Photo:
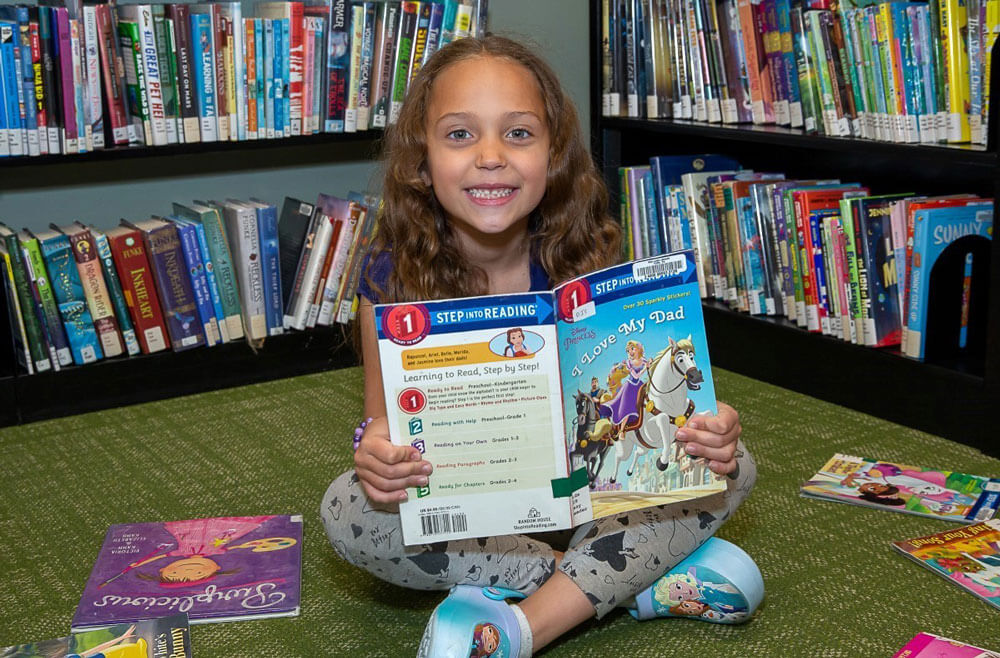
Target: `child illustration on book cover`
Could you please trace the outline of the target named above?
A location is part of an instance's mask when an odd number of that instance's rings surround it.
[[[185,612],[193,619],[203,619],[297,614],[301,560],[301,517],[284,515],[259,516],[205,518],[162,522],[116,524],[108,530],[73,620],[73,630],[135,620],[149,615]]]

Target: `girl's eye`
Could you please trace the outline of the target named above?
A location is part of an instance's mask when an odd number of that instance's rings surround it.
[[[531,132],[524,128],[516,128],[507,133],[511,138],[518,139],[526,139],[531,137]]]
[[[450,139],[461,140],[468,139],[471,135],[468,130],[462,129],[457,129],[448,133],[447,137]]]

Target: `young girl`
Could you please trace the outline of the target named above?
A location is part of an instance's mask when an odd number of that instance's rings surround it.
[[[650,585],[710,537],[746,496],[755,481],[755,465],[738,440],[740,427],[736,411],[722,403],[717,416],[697,416],[676,434],[690,455],[704,458],[714,472],[729,475],[727,492],[681,505],[648,508],[582,525],[566,545],[555,546],[529,535],[510,535],[403,547],[397,506],[410,488],[426,485],[432,468],[415,447],[392,445],[388,433],[372,304],[548,289],[563,280],[616,263],[620,254],[620,230],[607,214],[608,194],[582,139],[575,110],[551,69],[527,48],[498,36],[456,41],[432,55],[413,82],[397,122],[386,133],[383,215],[361,288],[360,336],[365,378],[365,421],[356,433],[355,468],[332,482],[320,510],[331,544],[344,559],[404,588],[453,590],[430,618],[419,655],[467,655],[484,647],[474,634],[476,626],[490,623],[489,647],[506,648],[504,655],[528,656],[586,619],[603,616]],[[513,606],[502,599],[511,595],[528,597]],[[459,618],[475,609],[468,627]]]

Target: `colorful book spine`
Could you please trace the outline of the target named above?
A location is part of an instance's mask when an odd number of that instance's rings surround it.
[[[122,290],[133,324],[137,331],[137,337],[141,351],[145,354],[155,353],[168,348],[167,331],[156,293],[152,273],[146,252],[146,248],[140,232],[125,226],[118,226],[106,232],[113,259],[122,283]]]
[[[176,225],[183,255],[190,281],[202,330],[208,347],[221,343],[221,337],[202,258],[196,230],[192,222],[171,216],[167,218]]]
[[[53,224],[52,228],[63,232],[69,239],[76,262],[88,306],[105,356],[110,357],[121,355],[125,349],[111,299],[105,281],[96,245],[89,230],[78,226],[59,227]]]
[[[265,302],[265,312],[268,335],[278,335],[284,333],[281,269],[278,236],[278,218],[276,206],[256,199],[250,200],[256,211],[260,241],[260,251]]]
[[[41,304],[42,316],[51,348],[52,365],[69,366],[73,361],[71,352],[51,285],[51,280],[46,269],[43,256],[37,239],[23,231],[19,234],[26,273],[32,284],[33,290],[37,295]]]
[[[393,76],[393,83],[388,123],[395,123],[402,105],[409,79],[409,64],[413,49],[417,29],[419,2],[404,1],[401,4],[401,12],[399,28],[397,35],[396,58]]]
[[[94,229],[90,229],[99,257],[106,286],[114,309],[128,356],[138,355],[141,351],[135,329],[132,323],[128,307],[106,235]]]
[[[173,40],[164,5],[160,4],[150,5],[157,61],[160,77],[161,96],[167,140],[169,144],[183,142],[182,127],[178,127],[178,119],[176,55]]]
[[[217,114],[215,82],[215,58],[213,47],[211,29],[211,18],[208,14],[198,13],[190,13],[192,44],[192,56],[197,103],[199,111],[199,131],[202,142],[213,142],[218,140]]]
[[[69,239],[63,234],[53,231],[46,231],[44,237],[38,236],[40,245],[54,294],[75,364],[82,365],[101,359],[104,355],[92,319]]]
[[[197,307],[189,276],[187,275],[182,248],[176,227],[171,223],[158,220],[147,220],[127,225],[140,231],[143,235],[163,315],[173,350],[180,351],[205,345],[205,338],[199,321]]]
[[[100,4],[95,6],[98,44],[100,55],[104,97],[108,107],[107,119],[110,125],[111,142],[115,145],[125,145],[129,143],[128,129],[130,124],[126,109],[124,81],[119,75],[117,68],[116,46],[118,39],[113,27],[110,5]]]
[[[174,3],[167,6],[170,27],[173,35],[176,62],[177,90],[177,108],[179,119],[179,135],[183,135],[185,143],[201,142],[201,135],[198,98],[198,89],[199,80],[197,76],[195,66],[198,53],[197,42],[192,39],[192,28],[190,8],[187,4]]]

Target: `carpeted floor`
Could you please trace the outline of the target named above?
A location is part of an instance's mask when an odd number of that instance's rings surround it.
[[[109,523],[274,513],[305,514],[302,614],[297,618],[201,625],[192,631],[196,657],[302,656],[412,656],[429,612],[443,595],[397,589],[339,561],[328,546],[318,518],[319,500],[329,480],[349,466],[349,438],[360,416],[361,370],[349,369],[0,430],[0,646],[66,634],[81,591]],[[892,551],[887,542],[956,527],[946,522],[801,498],[797,488],[836,451],[986,475],[1000,475],[1000,462],[972,449],[717,369],[718,396],[740,409],[746,442],[757,459],[760,475],[755,493],[719,534],[750,552],[763,572],[768,594],[757,616],[745,626],[726,627],[688,620],[663,619],[640,623],[617,611],[600,623],[587,623],[542,654],[551,657],[674,656],[888,657],[918,631],[929,631],[1000,651],[1000,612]]]

